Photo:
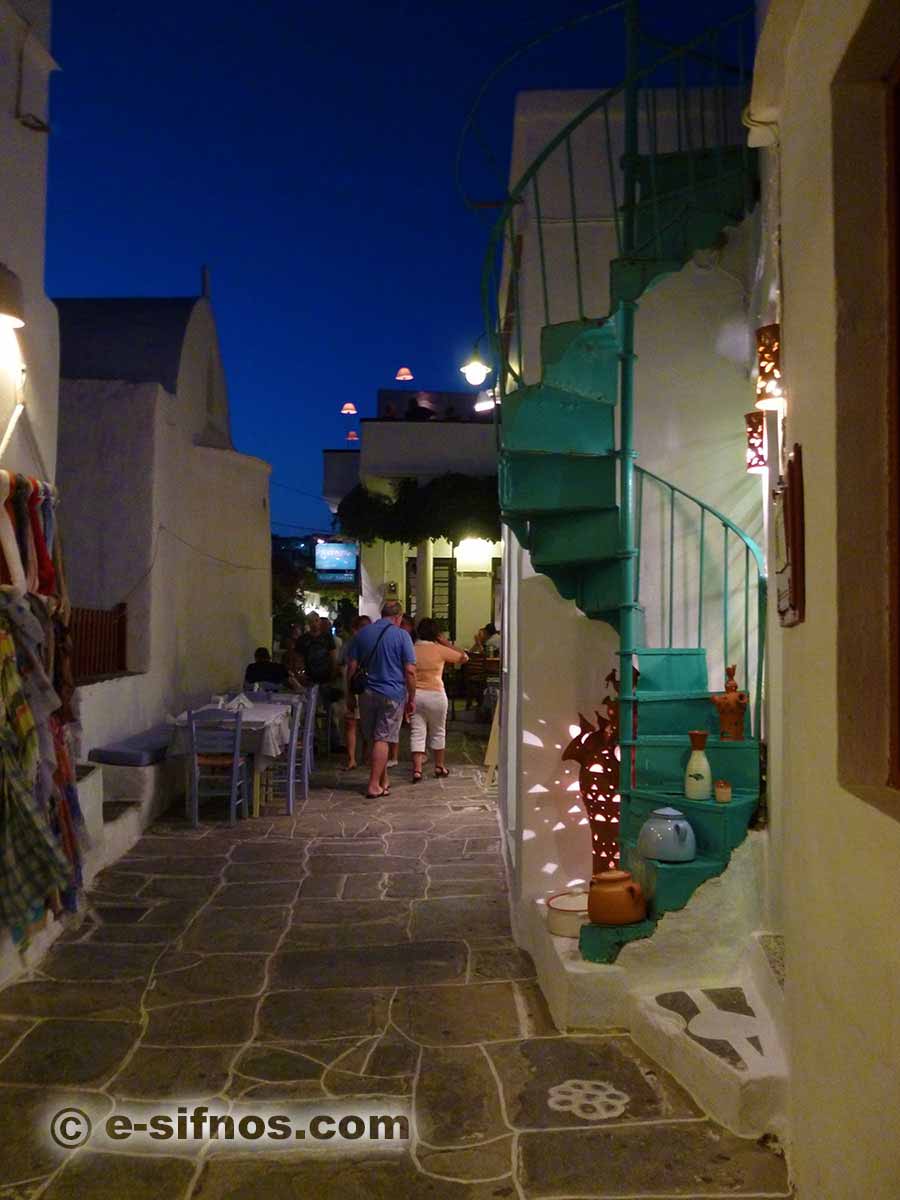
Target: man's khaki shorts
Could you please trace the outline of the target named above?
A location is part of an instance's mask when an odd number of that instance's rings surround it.
[[[360,729],[363,739],[371,743],[381,741],[390,743],[399,741],[400,730],[406,702],[393,699],[367,689],[359,697],[359,711]]]

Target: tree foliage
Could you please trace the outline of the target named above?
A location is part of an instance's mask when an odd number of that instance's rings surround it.
[[[442,538],[457,543],[468,537],[478,537],[494,541],[500,538],[500,517],[496,477],[480,477],[450,472],[421,485],[414,479],[401,479],[394,499],[370,491],[362,484],[357,485],[341,502],[337,514],[343,533],[367,544],[380,540],[414,545],[424,540]]]

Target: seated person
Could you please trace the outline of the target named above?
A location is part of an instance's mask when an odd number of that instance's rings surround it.
[[[468,653],[482,654],[492,658],[500,654],[500,632],[493,623],[489,623],[475,632],[473,644]]]
[[[258,647],[254,654],[254,662],[247,666],[244,677],[244,687],[253,687],[256,683],[270,691],[280,688],[296,690],[296,681],[284,664],[273,662],[269,650],[265,647]]]

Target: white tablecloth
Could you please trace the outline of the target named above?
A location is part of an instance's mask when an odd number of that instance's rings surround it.
[[[257,772],[265,765],[265,761],[278,758],[289,742],[291,712],[289,702],[274,702],[256,703],[244,710],[242,723],[241,748],[243,752],[254,756],[254,768]],[[187,726],[187,711],[176,716],[173,726],[170,748],[172,754],[185,754],[189,752],[189,740]],[[235,715],[212,705],[193,710],[205,724],[210,717],[220,716],[224,719]]]

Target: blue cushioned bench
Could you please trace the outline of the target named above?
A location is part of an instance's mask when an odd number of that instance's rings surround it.
[[[90,761],[108,765],[142,767],[151,766],[166,759],[171,738],[171,728],[165,724],[160,724],[142,732],[104,746],[92,748],[87,757]]]

